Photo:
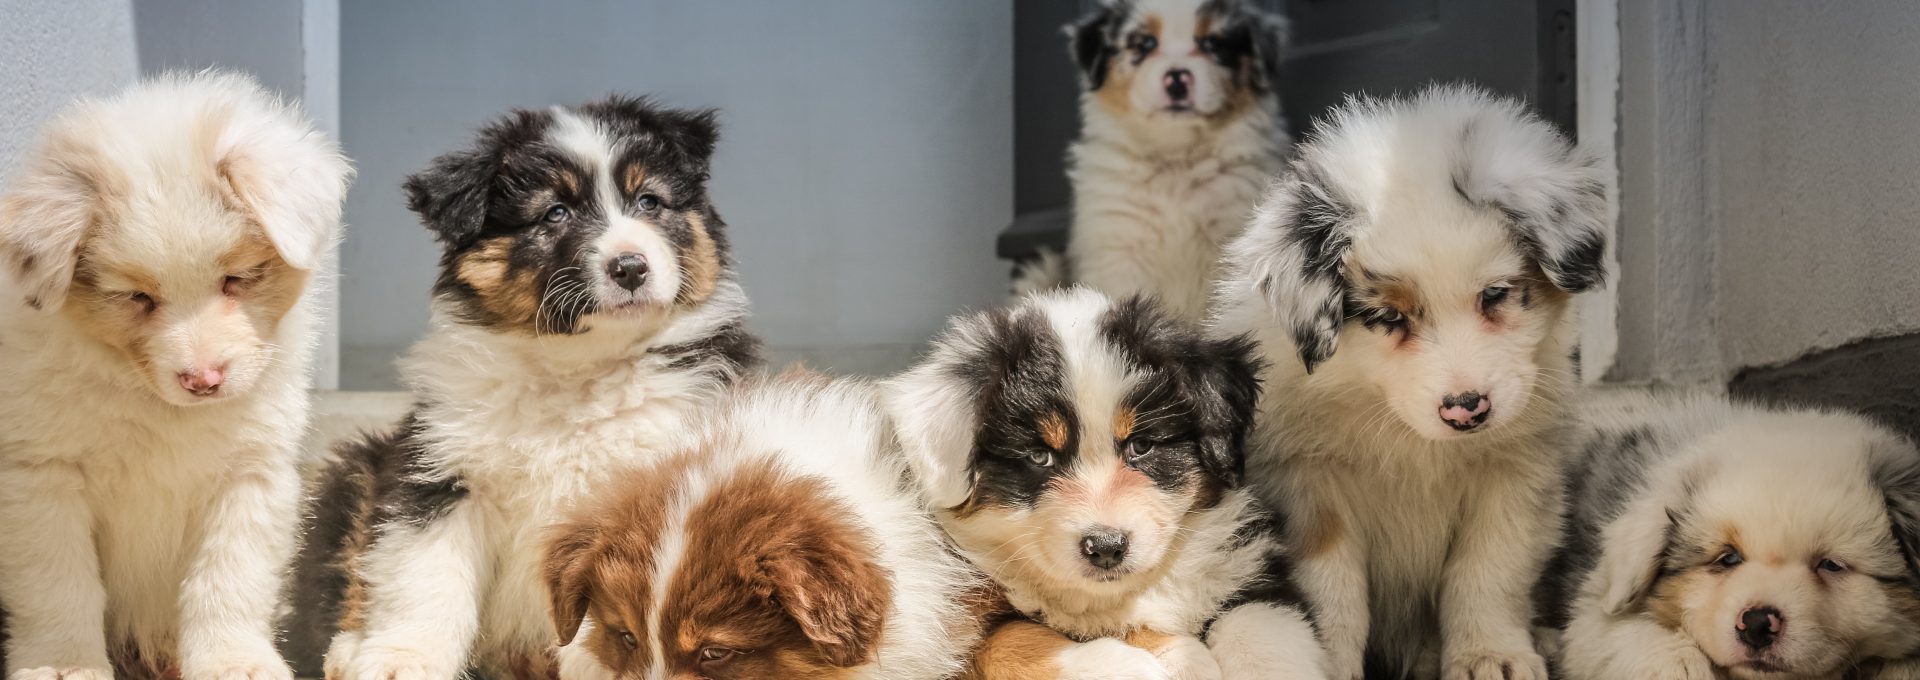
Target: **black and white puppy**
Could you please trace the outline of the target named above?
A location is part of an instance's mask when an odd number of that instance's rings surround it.
[[[1741,406],[1716,397],[1652,396],[1628,393],[1605,395],[1583,405],[1583,447],[1568,468],[1569,540],[1542,583],[1549,623],[1565,627],[1559,654],[1566,677],[1577,680],[1920,678],[1920,497],[1920,449],[1884,427],[1850,414]]]
[[[1258,432],[1248,453],[1251,480],[1288,518],[1300,561],[1299,579],[1317,614],[1337,678],[1359,678],[1370,660],[1382,673],[1467,680],[1542,680],[1547,671],[1530,635],[1530,590],[1551,550],[1562,503],[1558,474],[1568,423],[1562,397],[1575,384],[1573,296],[1603,279],[1605,179],[1589,158],[1520,104],[1463,87],[1434,87],[1402,100],[1353,100],[1330,115],[1268,195],[1245,234],[1229,248],[1215,324],[1224,337],[1253,332],[1269,364]]]
[[[514,112],[482,129],[473,147],[439,157],[405,184],[411,205],[444,246],[431,329],[401,366],[419,404],[396,431],[344,448],[323,477],[308,549],[334,572],[327,575],[341,593],[331,605],[341,625],[325,661],[327,677],[375,680],[455,677],[470,665],[492,673],[542,677],[554,644],[541,565],[544,527],[561,518],[581,493],[605,482],[626,465],[652,459],[690,415],[711,408],[756,358],[757,343],[743,328],[747,302],[732,274],[722,225],[705,187],[717,135],[712,113],[666,109],[640,99],[616,97],[578,107]]]
[[[1076,288],[1032,296],[1014,307],[959,317],[924,361],[888,383],[886,397],[908,459],[948,533],[966,555],[1004,589],[1010,603],[1032,622],[1011,624],[994,633],[976,659],[975,678],[1320,678],[1321,654],[1306,609],[1299,603],[1268,513],[1242,486],[1242,448],[1259,390],[1250,344],[1245,339],[1205,340],[1193,325],[1175,321],[1144,297],[1115,302],[1090,289]]]

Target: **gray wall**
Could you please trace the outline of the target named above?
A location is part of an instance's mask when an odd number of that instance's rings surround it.
[[[1742,368],[1775,364],[1861,339],[1920,331],[1920,133],[1920,4],[1904,0],[1860,0],[1839,5],[1791,0],[1623,0],[1621,4],[1621,351],[1612,378],[1636,381],[1721,381]]]
[[[0,0],[0,70],[0,178],[11,178],[23,154],[31,150],[43,125],[76,96],[109,94],[133,80],[137,74],[132,11],[127,0]]]
[[[304,94],[301,0],[167,0],[163,2],[133,2],[141,72],[150,74],[179,69],[198,70],[213,66],[249,71],[258,77],[263,84],[293,99]]]
[[[438,250],[403,204],[398,185],[433,156],[464,144],[473,128],[508,108],[576,102],[614,91],[657,94],[670,105],[721,107],[724,133],[714,172],[713,193],[730,230],[746,288],[754,303],[754,324],[782,358],[804,357],[817,366],[856,372],[886,370],[903,364],[951,311],[995,300],[1005,288],[1006,267],[992,258],[993,234],[1011,218],[1011,4],[888,0],[545,3],[347,0],[341,8],[343,140],[362,171],[348,203],[349,235],[343,251],[343,382],[348,389],[391,386],[390,362],[424,330],[428,294]]]

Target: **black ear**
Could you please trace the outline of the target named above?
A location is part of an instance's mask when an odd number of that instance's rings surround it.
[[[1869,457],[1871,474],[1874,482],[1883,493],[1892,532],[1913,575],[1920,579],[1920,454],[1911,443],[1889,436],[1885,441],[1873,442]]]
[[[1291,330],[1300,359],[1309,373],[1336,352],[1338,333],[1345,319],[1348,284],[1341,264],[1350,244],[1354,213],[1312,168],[1298,161],[1291,170],[1269,188],[1237,248],[1247,250],[1250,272],[1281,325]]]
[[[663,117],[667,129],[671,130],[675,143],[690,157],[704,167],[710,163],[719,139],[719,128],[716,109],[687,110],[667,109]]]
[[[1120,19],[1120,13],[1114,6],[1103,4],[1101,8],[1065,27],[1069,40],[1070,51],[1082,75],[1088,90],[1098,90],[1103,86],[1110,60],[1116,50],[1108,38],[1113,24]]]
[[[1193,377],[1200,399],[1194,408],[1199,435],[1197,445],[1202,466],[1229,488],[1238,486],[1243,479],[1245,456],[1244,448],[1254,420],[1260,391],[1259,373],[1262,366],[1257,357],[1256,344],[1248,334],[1229,338],[1205,341]]]
[[[463,246],[478,236],[483,230],[495,178],[501,162],[496,155],[477,151],[461,151],[443,155],[433,160],[427,169],[409,176],[404,183],[409,209],[416,213],[440,242],[450,248]]]

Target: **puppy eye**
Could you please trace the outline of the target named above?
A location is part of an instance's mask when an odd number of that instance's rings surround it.
[[[1201,38],[1198,44],[1199,49],[1207,53],[1214,53],[1219,49],[1220,43],[1218,38],[1209,35]]]
[[[543,217],[544,221],[550,223],[559,223],[570,219],[571,213],[567,207],[562,205],[554,205],[547,210]]]
[[[661,203],[660,198],[652,194],[642,194],[636,201],[638,208],[642,211],[649,212],[659,207]]]
[[[1502,285],[1488,286],[1481,292],[1480,297],[1481,305],[1483,309],[1491,308],[1507,298],[1511,290],[1510,286]]]
[[[630,649],[636,649],[638,646],[638,641],[635,635],[629,631],[619,631],[619,637],[623,645]]]
[[[157,300],[147,293],[135,291],[127,295],[127,299],[142,309],[143,312],[151,312],[156,309],[158,304]]]
[[[702,668],[710,670],[724,665],[740,654],[738,650],[716,646],[701,648],[698,652],[698,661]]]
[[[1831,558],[1824,558],[1818,562],[1816,566],[1819,571],[1830,573],[1841,573],[1848,570],[1847,566]]]
[[[1054,462],[1054,454],[1050,451],[1041,450],[1028,453],[1025,459],[1030,463],[1036,467],[1047,468],[1052,466]]]
[[[1129,462],[1153,454],[1160,443],[1149,440],[1142,440],[1137,439],[1126,442],[1126,458]]]
[[[1143,55],[1153,52],[1157,47],[1157,37],[1150,35],[1136,34],[1131,41],[1133,49]]]
[[[1715,559],[1712,564],[1718,567],[1730,569],[1738,566],[1744,563],[1744,556],[1736,549],[1729,548]]]
[[[1377,326],[1384,326],[1390,331],[1397,331],[1407,325],[1407,317],[1399,310],[1389,307],[1382,307],[1373,310],[1366,315],[1362,321],[1364,325],[1370,328]]]
[[[221,286],[223,294],[230,296],[236,295],[251,282],[251,278],[241,275],[229,275],[224,277]]]

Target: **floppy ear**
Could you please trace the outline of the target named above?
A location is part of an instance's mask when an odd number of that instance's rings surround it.
[[[569,522],[555,526],[550,532],[543,569],[550,598],[550,613],[561,645],[569,644],[577,634],[586,614],[591,594],[591,576],[598,545],[598,527],[578,522]]]
[[[704,166],[709,164],[719,139],[718,112],[712,108],[699,110],[668,110],[666,114],[670,128],[675,131],[675,138],[684,151]]]
[[[971,461],[976,435],[978,413],[976,388],[959,366],[979,351],[977,334],[985,331],[964,320],[939,339],[926,359],[884,383],[882,400],[894,425],[906,461],[933,509],[955,508],[965,503],[972,493]]]
[[[1912,573],[1920,578],[1920,454],[1911,443],[1889,436],[1885,440],[1873,443],[1869,455],[1871,477],[1883,494],[1892,532]]]
[[[1065,27],[1065,31],[1069,38],[1069,49],[1080,71],[1088,90],[1098,90],[1103,86],[1111,57],[1117,50],[1109,43],[1108,34],[1114,21],[1120,20],[1120,14],[1113,5],[1104,3],[1099,9]]]
[[[339,235],[343,202],[353,171],[337,145],[301,119],[296,111],[276,105],[262,106],[256,102],[228,120],[216,143],[216,166],[231,199],[249,213],[262,228],[284,261],[296,269],[315,270]],[[265,93],[255,92],[254,97],[266,97]]]
[[[1691,468],[1672,475],[1673,469],[1663,467],[1648,471],[1656,480],[1630,501],[1623,511],[1601,530],[1600,553],[1589,588],[1599,596],[1603,611],[1611,615],[1623,615],[1642,602],[1659,579],[1691,502],[1698,471]]]
[[[1271,185],[1242,237],[1234,247],[1261,299],[1265,300],[1281,326],[1291,331],[1300,358],[1308,373],[1335,353],[1339,331],[1345,319],[1348,287],[1342,261],[1350,245],[1354,213],[1322,178],[1303,162],[1296,162],[1290,171]]]
[[[1202,467],[1228,487],[1238,487],[1243,478],[1247,436],[1253,424],[1260,391],[1259,373],[1261,365],[1257,357],[1256,344],[1250,336],[1244,335],[1206,341],[1201,357],[1201,364],[1195,372],[1195,385],[1203,396],[1200,404],[1196,405],[1194,415],[1200,433],[1197,444]]]
[[[760,562],[765,587],[821,654],[834,666],[849,667],[871,660],[884,625],[892,588],[885,571],[862,556],[866,553],[850,542],[857,539],[843,532],[812,532],[795,541],[783,544]]]
[[[1264,87],[1277,91],[1289,43],[1289,25],[1283,17],[1263,12],[1255,12],[1255,17],[1250,27],[1253,33],[1253,45],[1256,59],[1262,70],[1264,78]]]
[[[454,247],[468,243],[482,233],[489,205],[489,199],[501,160],[492,154],[475,151],[459,151],[436,157],[427,169],[408,177],[404,184],[409,206],[444,245]]]
[[[1528,257],[1539,266],[1556,287],[1571,293],[1580,293],[1602,283],[1606,276],[1604,260],[1607,180],[1594,157],[1573,146],[1549,124],[1519,109],[1519,104],[1502,101],[1468,122],[1461,132],[1461,157],[1457,160],[1453,178],[1457,190],[1470,202],[1491,206],[1505,213],[1516,238]]]
[[[35,162],[22,170],[7,194],[0,201],[0,262],[23,289],[23,302],[36,309],[55,311],[63,304],[76,269],[82,239],[93,224],[102,193],[109,191],[107,173],[94,158],[98,151],[71,137],[64,126],[55,129]]]

